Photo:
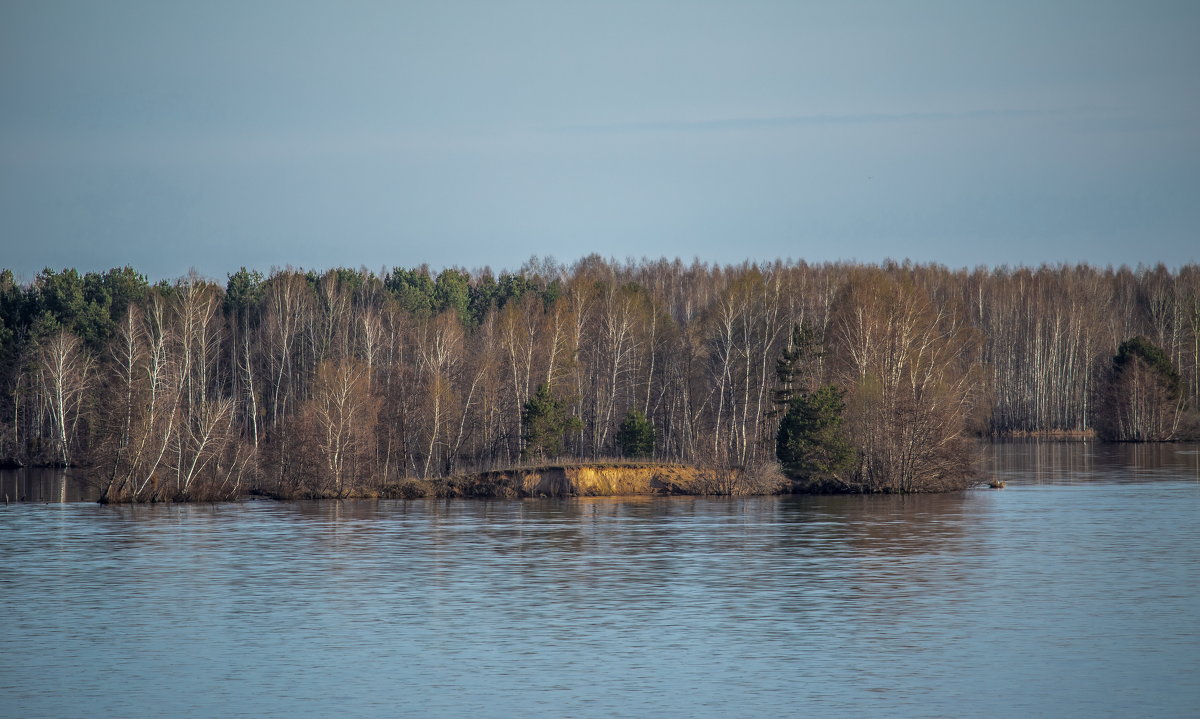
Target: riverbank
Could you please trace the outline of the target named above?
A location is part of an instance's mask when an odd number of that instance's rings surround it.
[[[678,495],[739,496],[804,493],[772,469],[753,473],[717,470],[679,464],[606,460],[598,462],[561,463],[523,466],[436,479],[405,479],[349,488],[338,494],[298,484],[286,492],[264,491],[261,477],[239,491],[221,496],[180,498],[161,495],[153,501],[169,503],[189,501],[196,503],[236,501],[252,497],[280,499],[322,499],[519,498],[545,496],[655,496]],[[1174,466],[1185,459],[1199,482],[1200,473],[1195,464],[1200,454],[1200,443],[1117,443],[1044,441],[1030,438],[980,443],[979,485],[998,478],[1012,486],[1016,477],[999,470],[1019,458],[1036,466],[1032,479],[1038,483],[1062,481],[1052,467],[1066,467],[1093,477],[1101,466],[1137,467],[1137,474],[1115,478],[1121,481],[1136,481],[1156,475],[1157,467]],[[0,470],[0,504],[97,502],[102,487],[88,477],[88,468],[49,468],[27,467],[17,470]]]
[[[738,470],[714,469],[666,463],[610,461],[591,463],[562,463],[524,466],[430,479],[408,478],[374,487],[346,487],[340,492],[301,486],[279,491],[259,490],[253,494],[278,499],[380,498],[385,499],[451,498],[511,498],[590,496],[715,495],[738,496],[779,494],[788,491],[791,485],[777,470],[769,469],[757,472]]]
[[[1023,440],[1074,442],[1096,441],[1096,432],[1090,428],[1085,430],[1013,430],[997,433],[992,437],[992,441]]]

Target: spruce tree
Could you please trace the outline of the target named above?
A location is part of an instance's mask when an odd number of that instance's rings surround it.
[[[623,456],[631,458],[644,458],[652,455],[655,447],[655,431],[652,423],[643,413],[635,409],[631,409],[625,416],[617,434],[617,442]]]
[[[840,476],[851,467],[854,459],[854,452],[843,430],[844,392],[829,384],[812,391],[795,394],[788,405],[777,434],[776,453],[786,475],[812,489],[830,488],[840,483]]]
[[[1093,422],[1099,438],[1109,441],[1155,442],[1175,440],[1186,433],[1184,412],[1188,408],[1183,379],[1165,351],[1145,337],[1137,336],[1121,343],[1109,370],[1099,384],[1098,399],[1095,405]]]
[[[582,424],[579,419],[569,414],[566,401],[554,395],[547,384],[541,384],[533,396],[525,403],[522,413],[522,419],[524,447],[521,454],[523,460],[556,458],[563,453],[565,432],[581,429]]]
[[[779,384],[774,394],[774,401],[776,405],[786,408],[796,392],[811,388],[819,369],[819,362],[824,356],[821,337],[811,328],[803,324],[798,324],[793,327],[789,343],[776,362],[776,374]]]

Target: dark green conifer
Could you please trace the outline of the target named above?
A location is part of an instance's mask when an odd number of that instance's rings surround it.
[[[1186,411],[1188,402],[1182,377],[1165,351],[1145,337],[1137,336],[1121,343],[1109,370],[1099,383],[1097,402],[1094,407],[1093,423],[1099,438],[1110,441],[1154,442],[1175,440],[1190,433]]]
[[[522,420],[524,447],[521,454],[523,460],[545,459],[560,456],[563,452],[565,434],[569,431],[576,431],[582,427],[580,420],[569,413],[566,401],[554,395],[547,384],[541,384],[533,396],[525,403],[522,413]]]
[[[814,489],[830,487],[836,484],[841,474],[850,469],[854,459],[854,452],[843,430],[844,392],[827,384],[814,391],[795,394],[788,405],[777,434],[776,453],[786,475]]]
[[[654,426],[644,413],[631,408],[624,418],[619,428],[616,439],[622,455],[629,458],[645,458],[653,455],[656,440]]]

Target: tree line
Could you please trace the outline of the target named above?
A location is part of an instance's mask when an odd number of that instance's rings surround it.
[[[906,491],[954,484],[963,473],[966,435],[1094,432],[1117,439],[1168,439],[1180,436],[1200,395],[1200,268],[1056,266],[955,270],[937,265],[780,262],[726,266],[663,260],[619,263],[592,256],[569,265],[533,259],[516,272],[412,269],[259,272],[242,268],[218,282],[195,275],[153,284],[131,267],[96,273],[45,270],[25,285],[0,271],[0,460],[88,467],[114,500],[228,497],[256,488],[283,493],[343,494],[410,477],[431,478],[562,457],[589,460],[631,454],[667,461],[747,469],[774,463],[785,418],[801,445],[819,434],[826,464],[792,457],[791,468],[828,486],[873,491]],[[1142,410],[1119,398],[1144,385]],[[850,442],[849,455],[836,462],[838,441]],[[1166,404],[1171,418],[1145,419]]]

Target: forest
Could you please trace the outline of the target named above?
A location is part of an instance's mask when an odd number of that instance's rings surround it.
[[[975,438],[1041,435],[1145,441],[1177,440],[1196,430],[1194,409],[1200,396],[1200,266],[1098,268],[1085,265],[951,269],[938,265],[779,262],[725,266],[675,260],[611,261],[593,255],[568,265],[534,257],[517,271],[410,268],[253,271],[241,268],[220,282],[194,274],[155,284],[129,266],[98,273],[45,270],[23,285],[6,269],[0,275],[0,459],[7,463],[83,467],[113,501],[221,499],[257,491],[280,496],[348,496],[387,490],[403,483],[550,461],[608,461],[623,457],[733,470],[750,475],[779,470],[817,490],[920,491],[964,486]]]

